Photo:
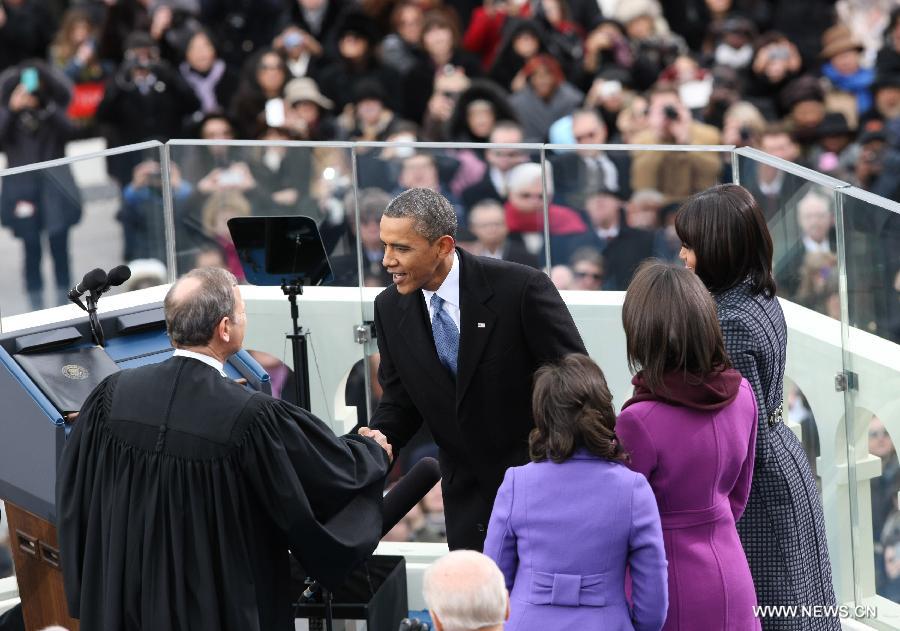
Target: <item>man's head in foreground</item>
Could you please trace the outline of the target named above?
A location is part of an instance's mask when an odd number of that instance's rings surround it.
[[[423,591],[427,605],[437,631],[501,631],[504,623],[509,618],[509,600],[504,578],[500,570],[490,558],[478,552],[469,550],[456,550],[437,560],[425,571]]]

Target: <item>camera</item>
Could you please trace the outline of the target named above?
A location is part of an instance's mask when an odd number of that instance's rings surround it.
[[[679,114],[677,109],[672,105],[666,105],[663,110],[664,114],[667,119],[671,121],[676,121],[680,119]]]
[[[785,46],[781,45],[782,46],[773,47],[769,54],[769,60],[773,61],[780,60],[784,61],[789,59],[790,55],[789,50]]]
[[[292,31],[285,35],[283,41],[285,48],[290,49],[299,47],[303,44],[304,36],[300,33]]]

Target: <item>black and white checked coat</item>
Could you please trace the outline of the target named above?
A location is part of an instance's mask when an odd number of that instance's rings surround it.
[[[737,526],[748,560],[760,605],[831,605],[835,602],[822,508],[814,477],[800,442],[780,418],[786,355],[786,326],[783,313],[777,299],[751,293],[750,280],[714,296],[727,352],[734,366],[750,383],[756,396],[759,410],[755,468],[749,500],[745,511]],[[837,618],[764,618],[761,623],[765,631],[811,631],[841,629]]]

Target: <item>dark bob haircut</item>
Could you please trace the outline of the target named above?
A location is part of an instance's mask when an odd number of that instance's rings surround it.
[[[731,288],[749,278],[752,283],[752,293],[775,296],[776,284],[772,273],[773,243],[764,217],[752,194],[737,184],[723,184],[707,189],[688,198],[680,208],[675,221],[676,231],[683,245],[695,252],[696,262],[695,271],[711,293],[719,293]]]
[[[584,448],[596,456],[613,461],[627,461],[628,457],[615,435],[616,416],[612,404],[612,398],[601,368],[587,356],[580,354],[571,354],[554,363],[544,365],[536,371],[532,403],[535,426],[529,437],[530,458],[535,462],[549,459],[559,464],[569,458],[577,448]]]
[[[640,265],[630,284],[623,305],[622,317],[626,338],[628,362],[632,372],[641,371],[645,384],[654,393],[664,392],[664,377],[666,373],[679,371],[698,383],[707,375],[730,367],[718,320],[715,303],[707,289],[696,275],[683,267],[651,260]]]

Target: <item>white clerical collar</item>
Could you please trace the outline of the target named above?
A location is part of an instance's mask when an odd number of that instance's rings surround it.
[[[173,354],[174,357],[184,357],[194,359],[200,361],[217,370],[222,377],[228,377],[224,371],[224,365],[220,362],[211,356],[184,349],[176,349]]]
[[[460,305],[459,289],[460,267],[458,254],[455,250],[451,269],[441,285],[436,291],[430,291],[423,288],[422,291],[426,300],[426,304],[430,305],[432,295],[436,293],[447,303],[459,309]]]
[[[817,252],[828,253],[831,251],[829,242],[827,238],[820,242],[815,241],[809,237],[803,237],[803,242],[806,252]]]
[[[617,237],[619,233],[619,227],[618,225],[611,228],[596,228],[596,234],[602,239],[613,239]]]

